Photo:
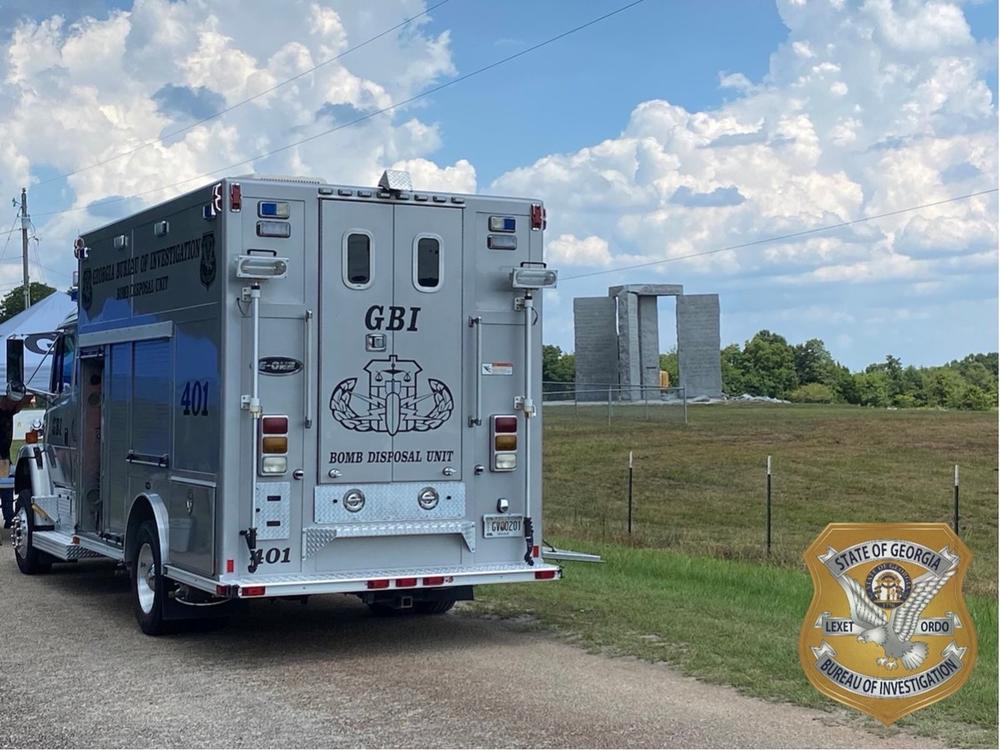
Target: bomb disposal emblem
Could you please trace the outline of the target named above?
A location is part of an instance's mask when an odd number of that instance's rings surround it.
[[[449,419],[454,409],[454,401],[449,388],[443,381],[427,378],[427,391],[420,392],[419,375],[423,368],[415,361],[391,355],[385,359],[372,359],[364,368],[368,374],[367,393],[358,392],[358,378],[347,378],[338,383],[330,397],[330,409],[334,418],[347,429],[358,432],[383,432],[392,435],[403,432],[435,430]]]

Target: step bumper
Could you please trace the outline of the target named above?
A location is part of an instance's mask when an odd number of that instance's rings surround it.
[[[242,599],[298,596],[339,593],[396,592],[411,592],[429,588],[439,589],[452,587],[535,581],[558,580],[562,575],[561,568],[537,559],[533,567],[523,563],[474,566],[429,567],[398,569],[379,569],[352,571],[341,576],[328,574],[312,575],[222,576],[216,579],[195,575],[168,564],[165,568],[166,577],[218,595]]]

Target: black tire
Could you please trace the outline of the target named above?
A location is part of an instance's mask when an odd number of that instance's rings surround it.
[[[417,614],[426,615],[438,615],[443,614],[449,611],[454,607],[456,600],[452,599],[442,599],[440,600],[431,600],[419,601],[414,603],[414,610]]]
[[[148,520],[141,523],[136,534],[136,545],[130,567],[131,586],[135,616],[143,633],[154,636],[167,633],[167,623],[164,619],[163,612],[166,595],[166,583],[162,573],[161,555],[158,536],[154,523]]]
[[[26,528],[20,529],[20,533],[25,535],[25,541],[23,553],[15,544],[15,556],[18,567],[21,573],[27,575],[32,575],[50,572],[53,558],[46,553],[39,551],[33,544],[34,522],[34,515],[31,509],[32,499],[31,491],[27,489],[19,493],[17,499],[17,515],[21,515],[20,510],[25,510],[22,518],[25,522]]]

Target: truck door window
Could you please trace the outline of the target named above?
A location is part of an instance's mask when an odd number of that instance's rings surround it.
[[[414,245],[414,260],[413,264],[414,276],[414,284],[418,290],[428,292],[436,291],[441,286],[441,239],[436,236],[420,235],[415,238]]]
[[[61,360],[59,392],[69,391],[72,386],[75,361],[75,343],[73,337],[65,335],[61,337]]]
[[[365,289],[371,286],[371,253],[372,237],[368,232],[361,230],[352,230],[345,234],[343,252],[343,276],[345,285],[354,289]]]

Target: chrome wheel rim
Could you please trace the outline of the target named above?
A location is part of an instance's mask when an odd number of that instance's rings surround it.
[[[25,559],[27,555],[28,536],[27,531],[27,516],[26,511],[20,507],[12,524],[11,533],[11,539],[16,553],[20,558]]]
[[[139,605],[144,614],[149,614],[152,610],[154,605],[156,593],[156,573],[152,546],[146,541],[139,549],[137,558],[136,586]]]

